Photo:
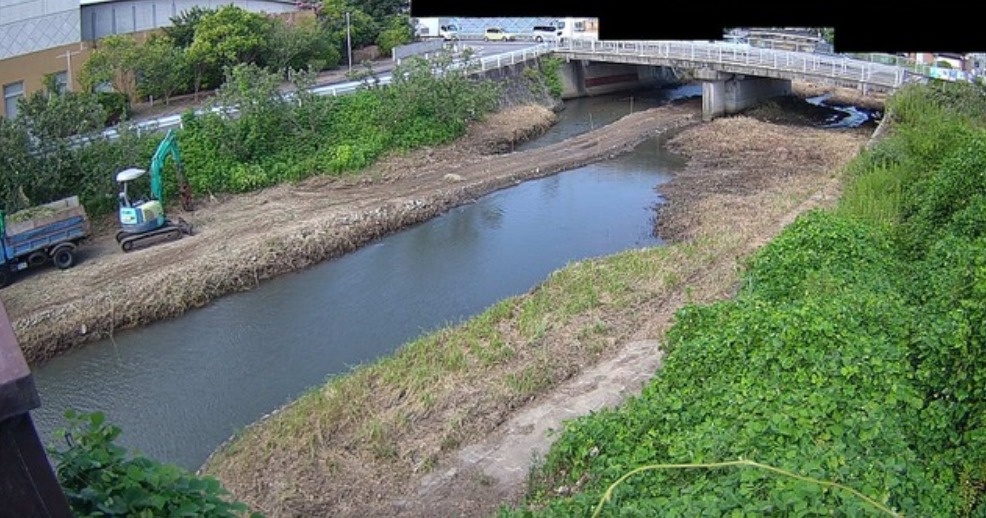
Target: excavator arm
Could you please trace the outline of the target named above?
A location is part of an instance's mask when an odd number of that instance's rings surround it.
[[[153,198],[159,200],[163,203],[162,169],[165,161],[170,154],[174,163],[182,208],[186,211],[192,211],[190,189],[182,170],[182,162],[176,140],[176,135],[173,130],[169,130],[157,148],[152,158],[149,171],[151,194]]]

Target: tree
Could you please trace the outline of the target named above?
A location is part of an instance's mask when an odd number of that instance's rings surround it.
[[[197,95],[202,85],[203,78],[219,76],[224,68],[241,63],[255,62],[266,46],[265,39],[270,32],[271,21],[263,15],[252,13],[232,5],[226,5],[211,13],[205,14],[196,24],[194,37],[191,44],[185,51],[186,60],[193,70],[194,88]]]
[[[130,35],[112,35],[99,40],[97,46],[83,66],[80,73],[80,81],[87,90],[92,91],[101,84],[108,83],[118,92],[124,93],[132,103],[134,99],[136,87],[136,73],[139,50],[137,42]]]
[[[142,46],[138,59],[139,74],[137,87],[141,96],[162,97],[167,105],[172,95],[188,86],[189,71],[183,50],[173,45],[167,38],[153,37]]]
[[[348,50],[346,46],[347,28],[346,13],[349,13],[349,21],[348,25],[352,48],[360,48],[374,43],[379,33],[379,28],[373,18],[345,0],[323,0],[322,8],[320,12],[320,18],[324,28],[330,32],[333,38],[341,48],[343,54]]]
[[[18,117],[34,139],[43,145],[50,142],[75,135],[88,133],[103,128],[106,118],[106,112],[95,95],[89,92],[58,92],[53,76],[48,76],[45,88],[19,100]]]
[[[319,27],[317,20],[311,17],[304,17],[292,24],[281,18],[273,18],[266,53],[268,66],[272,70],[283,75],[284,79],[289,80],[289,71],[310,68],[321,70],[330,64],[334,67],[338,61],[338,52],[334,52],[333,45],[330,35]]]
[[[397,15],[389,18],[385,23],[385,28],[379,34],[377,40],[377,45],[381,55],[386,56],[390,54],[393,48],[411,42],[413,35],[413,31],[411,26],[409,17],[402,15]]]
[[[183,49],[190,47],[194,39],[195,30],[199,22],[204,16],[215,13],[216,9],[208,9],[197,6],[195,6],[186,11],[182,11],[178,16],[171,18],[172,26],[163,28],[164,33],[176,47]]]
[[[389,98],[385,104],[390,111],[384,118],[398,124],[420,120],[432,120],[449,135],[456,135],[470,121],[478,119],[495,106],[498,93],[496,86],[491,81],[474,79],[463,73],[464,70],[475,70],[477,65],[471,51],[464,52],[458,65],[449,50],[437,53],[431,60],[416,56],[404,61],[392,71],[392,85],[382,93]]]
[[[25,132],[30,152],[37,158],[26,165],[22,159],[15,159],[23,167],[27,165],[29,169],[13,167],[14,172],[18,173],[14,181],[18,192],[24,195],[14,199],[27,203],[26,198],[38,203],[54,200],[79,187],[84,170],[84,165],[71,137],[82,134],[89,134],[103,127],[106,119],[106,114],[96,95],[90,92],[58,92],[51,77],[46,88],[35,92],[19,101],[18,123]],[[4,146],[4,154],[9,153],[16,157],[24,142],[8,132],[6,140],[13,139],[9,151]]]
[[[407,0],[353,0],[352,4],[356,8],[366,13],[376,20],[383,20],[387,18],[401,13],[403,8],[408,6]]]
[[[0,155],[0,208],[9,214],[28,207],[30,203],[23,194],[23,187],[27,182],[30,175],[36,168],[36,160],[31,154],[31,139],[19,116],[17,119],[0,118],[0,147],[3,151]]]
[[[201,18],[195,28],[195,33],[190,49],[194,50],[198,49],[205,50],[212,54],[212,58],[222,66],[232,66],[237,64],[257,61],[265,45],[264,39],[270,32],[270,19],[258,13],[253,13],[232,5],[225,5],[216,11]]]

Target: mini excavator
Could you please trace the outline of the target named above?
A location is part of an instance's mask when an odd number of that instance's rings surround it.
[[[147,247],[160,243],[179,239],[186,235],[192,235],[192,226],[180,217],[175,222],[165,217],[163,202],[162,170],[165,161],[169,155],[173,158],[182,209],[190,213],[192,209],[190,188],[182,172],[182,166],[175,133],[170,129],[157,148],[152,158],[149,170],[150,178],[150,199],[137,198],[132,200],[128,188],[132,183],[147,174],[148,170],[137,168],[128,168],[116,174],[116,181],[120,187],[118,198],[119,206],[118,213],[120,228],[116,234],[116,239],[124,252]]]

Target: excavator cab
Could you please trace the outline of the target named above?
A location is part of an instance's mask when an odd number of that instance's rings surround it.
[[[116,180],[121,187],[118,195],[119,203],[119,211],[120,231],[135,234],[156,230],[165,224],[165,219],[162,205],[159,200],[153,200],[146,201],[140,198],[132,202],[128,189],[129,184],[147,174],[147,170],[136,168],[129,168],[117,173]]]

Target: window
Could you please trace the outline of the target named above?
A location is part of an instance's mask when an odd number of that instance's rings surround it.
[[[18,108],[18,101],[23,95],[23,81],[9,84],[3,86],[4,104],[4,114],[6,118],[13,119],[17,116]]]
[[[62,71],[54,74],[54,82],[57,93],[61,94],[68,91],[68,77],[66,71]]]

